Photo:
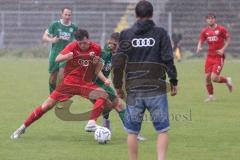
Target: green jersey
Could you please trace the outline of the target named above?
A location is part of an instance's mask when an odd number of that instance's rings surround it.
[[[72,23],[71,23],[68,25],[63,24],[62,20],[58,20],[60,21],[55,21],[51,24],[47,30],[47,31],[50,35],[54,37],[56,36],[60,38],[60,39],[57,43],[53,43],[51,48],[50,59],[53,58],[55,61],[55,58],[61,50],[63,50],[67,44],[68,44],[74,40],[74,33],[77,29],[77,26]]]
[[[60,21],[55,21],[49,26],[47,30],[48,34],[52,36],[53,37],[57,36],[60,40],[56,43],[53,43],[50,51],[49,60],[49,73],[52,73],[59,69],[60,67],[64,67],[65,66],[65,62],[59,62],[61,63],[55,62],[55,59],[61,50],[63,50],[67,44],[68,44],[74,40],[74,33],[77,29],[77,25],[76,27],[73,23],[71,23],[68,25],[63,24],[62,20],[58,20]]]
[[[112,67],[111,58],[112,60],[112,55],[108,46],[109,45],[105,45],[103,50],[101,52],[101,58],[104,63],[104,65],[102,71],[105,77],[108,78],[110,74]],[[97,78],[95,82],[96,82],[97,85],[105,90],[108,94],[110,100],[113,101],[116,97],[116,96],[115,92],[113,88],[109,86],[106,86],[101,80]]]
[[[104,65],[102,71],[105,77],[108,78],[110,74],[112,67],[111,58],[112,60],[112,55],[108,46],[109,45],[105,45],[101,52],[101,58],[104,62]],[[96,81],[97,85],[98,83],[99,85],[104,84],[100,79],[97,79]]]

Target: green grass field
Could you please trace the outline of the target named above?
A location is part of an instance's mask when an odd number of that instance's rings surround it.
[[[31,113],[35,106],[41,104],[48,94],[48,75],[47,71],[48,63],[46,59],[7,59],[1,58],[0,61],[0,119],[0,160],[124,160],[128,159],[126,140],[127,135],[125,132],[115,111],[111,113],[112,126],[113,130],[112,139],[108,145],[99,145],[93,139],[93,134],[84,132],[85,122],[66,122],[62,121],[56,117],[53,110],[45,115],[37,122],[30,127],[22,138],[16,141],[10,140],[10,135],[23,121],[29,113]],[[203,60],[192,60],[177,63],[179,78],[179,93],[175,98],[169,97],[170,115],[171,121],[170,140],[168,156],[168,160],[239,160],[240,154],[240,140],[239,136],[240,130],[240,90],[238,86],[240,83],[239,71],[240,65],[240,60],[227,60],[223,71],[223,75],[229,74],[233,79],[235,85],[235,89],[233,93],[229,94],[227,89],[224,85],[214,84],[217,100],[208,104],[203,102],[206,97],[206,93],[204,85]],[[142,133],[148,140],[139,143],[139,160],[151,160],[156,159],[155,146],[156,133],[155,133],[151,123],[147,118],[143,121]],[[73,112],[79,113],[87,109],[90,103],[76,96],[74,103]]]

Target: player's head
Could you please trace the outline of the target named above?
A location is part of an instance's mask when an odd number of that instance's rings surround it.
[[[113,32],[115,33],[112,33],[109,40],[108,41],[108,47],[110,48],[111,52],[115,52],[117,48],[119,43],[120,35],[118,32]]]
[[[206,20],[209,26],[211,26],[211,27],[215,25],[216,23],[216,15],[213,13],[208,13],[205,18],[206,18]]]
[[[72,9],[67,7],[63,7],[65,8],[62,8],[61,17],[62,18],[64,23],[67,24],[71,21],[72,11]]]
[[[135,13],[137,18],[151,18],[153,15],[153,7],[151,3],[145,0],[142,0],[138,2],[135,8]]]
[[[90,46],[89,35],[87,30],[83,29],[79,29],[74,33],[75,37],[75,38],[78,42],[80,49],[84,51],[88,50]]]

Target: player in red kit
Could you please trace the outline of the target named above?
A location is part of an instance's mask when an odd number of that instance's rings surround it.
[[[216,22],[216,18],[215,14],[211,13],[206,16],[206,20],[208,24],[208,26],[201,31],[200,37],[197,48],[197,52],[198,54],[201,52],[204,41],[207,41],[208,45],[208,50],[207,57],[205,63],[206,85],[206,86],[208,93],[208,98],[204,101],[206,102],[215,100],[214,96],[213,95],[214,93],[213,86],[212,82],[219,83],[225,83],[231,93],[233,88],[232,84],[231,79],[230,77],[225,77],[220,75],[222,69],[224,64],[225,54],[224,56],[225,50],[228,46],[230,41],[230,37],[228,32],[226,28],[217,24]]]
[[[66,46],[60,53],[56,58],[56,62],[68,61],[66,63],[64,74],[64,79],[43,103],[41,106],[36,107],[34,111],[30,115],[24,122],[11,136],[12,139],[18,139],[32,123],[37,120],[45,113],[49,110],[52,109],[57,102],[65,101],[71,98],[72,96],[77,95],[84,97],[88,99],[94,99],[95,101],[91,115],[89,117],[92,121],[92,125],[96,125],[95,121],[101,114],[103,110],[103,105],[105,105],[107,97],[108,96],[106,92],[95,84],[92,81],[95,75],[103,81],[106,85],[110,85],[110,81],[105,77],[101,71],[103,66],[100,61],[99,57],[101,52],[101,47],[97,44],[88,40],[89,36],[87,31],[82,29],[78,29],[75,34],[75,38],[76,40]]]

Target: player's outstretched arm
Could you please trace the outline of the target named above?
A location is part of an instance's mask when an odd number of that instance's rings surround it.
[[[107,86],[110,86],[111,83],[109,79],[105,77],[102,71],[103,65],[100,61],[99,61],[96,66],[95,71],[96,76],[103,82],[105,82],[103,83]]]
[[[110,86],[111,82],[108,78],[105,77],[102,71],[100,71],[96,73],[97,77],[102,81],[103,81],[106,86]]]
[[[97,73],[97,77],[102,81],[103,81],[106,86],[110,86],[111,82],[110,80],[106,78],[102,72],[103,71],[101,71]]]
[[[63,54],[65,55],[60,54],[56,57],[55,62],[58,62],[67,61],[73,58],[73,52],[69,52],[68,54]]]

